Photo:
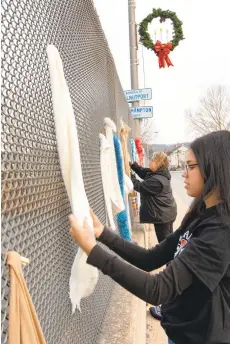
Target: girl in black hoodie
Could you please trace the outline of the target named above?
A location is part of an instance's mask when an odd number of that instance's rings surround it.
[[[193,142],[187,156],[187,164],[183,175],[188,195],[196,198],[178,230],[168,236],[164,241],[154,248],[146,250],[122,239],[116,234],[103,226],[92,211],[95,237],[128,262],[125,262],[98,245],[87,224],[82,228],[74,217],[70,217],[71,228],[70,233],[88,256],[88,263],[98,268],[122,286],[148,303],[156,304],[162,304],[162,325],[168,335],[170,343],[181,344],[230,344],[230,338],[230,131],[217,131],[209,134],[198,139]],[[161,267],[170,262],[167,268],[158,274],[152,275],[147,272]]]
[[[134,189],[140,193],[141,202],[140,211],[140,223],[145,223],[154,224],[156,235],[159,243],[163,241],[169,234],[173,233],[173,222],[175,221],[177,213],[177,206],[172,193],[171,182],[171,176],[169,170],[169,161],[167,155],[163,152],[155,152],[152,157],[149,163],[149,168],[144,168],[135,163],[130,163],[130,166],[143,181],[138,181],[133,173],[131,178],[132,178]],[[160,320],[162,319],[161,310],[161,306],[153,306],[149,308],[150,313],[155,319]]]

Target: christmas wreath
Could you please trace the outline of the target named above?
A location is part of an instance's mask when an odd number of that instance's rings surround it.
[[[164,11],[160,9],[153,9],[151,13],[142,21],[139,27],[140,42],[148,49],[150,49],[154,51],[158,57],[159,61],[159,68],[165,67],[166,62],[168,66],[172,65],[172,64],[168,56],[168,54],[178,46],[180,41],[184,39],[182,27],[183,23],[178,18],[175,12],[172,12],[168,10]],[[171,19],[173,27],[173,37],[171,41],[163,45],[159,40],[154,44],[148,32],[148,25],[156,18],[160,18],[161,23],[166,21],[166,19]]]

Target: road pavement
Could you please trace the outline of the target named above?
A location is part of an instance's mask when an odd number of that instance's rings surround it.
[[[177,204],[178,212],[177,218],[174,224],[174,230],[178,228],[180,226],[181,222],[191,203],[193,199],[187,195],[186,189],[184,187],[184,180],[182,176],[183,171],[174,171],[176,172],[171,172],[172,178],[171,182],[173,193],[175,199]]]
[[[186,190],[184,187],[184,179],[182,176],[183,171],[174,171],[176,172],[171,172],[172,179],[171,182],[172,188],[175,195],[181,199],[185,206],[189,207],[190,203],[191,205],[192,198],[187,195]]]

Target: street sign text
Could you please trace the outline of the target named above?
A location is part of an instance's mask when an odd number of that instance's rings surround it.
[[[152,98],[152,89],[150,88],[143,88],[145,89],[141,89],[131,90],[125,91],[126,100],[129,102],[132,102],[144,100],[151,100]]]
[[[134,119],[138,119],[151,118],[153,117],[153,107],[151,106],[141,106],[137,107],[130,107],[131,113]]]

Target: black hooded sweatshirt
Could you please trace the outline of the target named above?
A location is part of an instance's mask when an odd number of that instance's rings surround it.
[[[133,163],[131,167],[136,173],[143,181],[142,182],[136,179],[134,175],[132,175],[132,179],[134,186],[134,190],[140,193],[141,202],[140,211],[140,223],[153,223],[157,224],[164,223],[174,222],[176,218],[177,214],[177,206],[174,198],[172,194],[171,183],[171,176],[168,170],[162,171],[159,170],[154,172],[147,168],[140,167],[137,163]]]

